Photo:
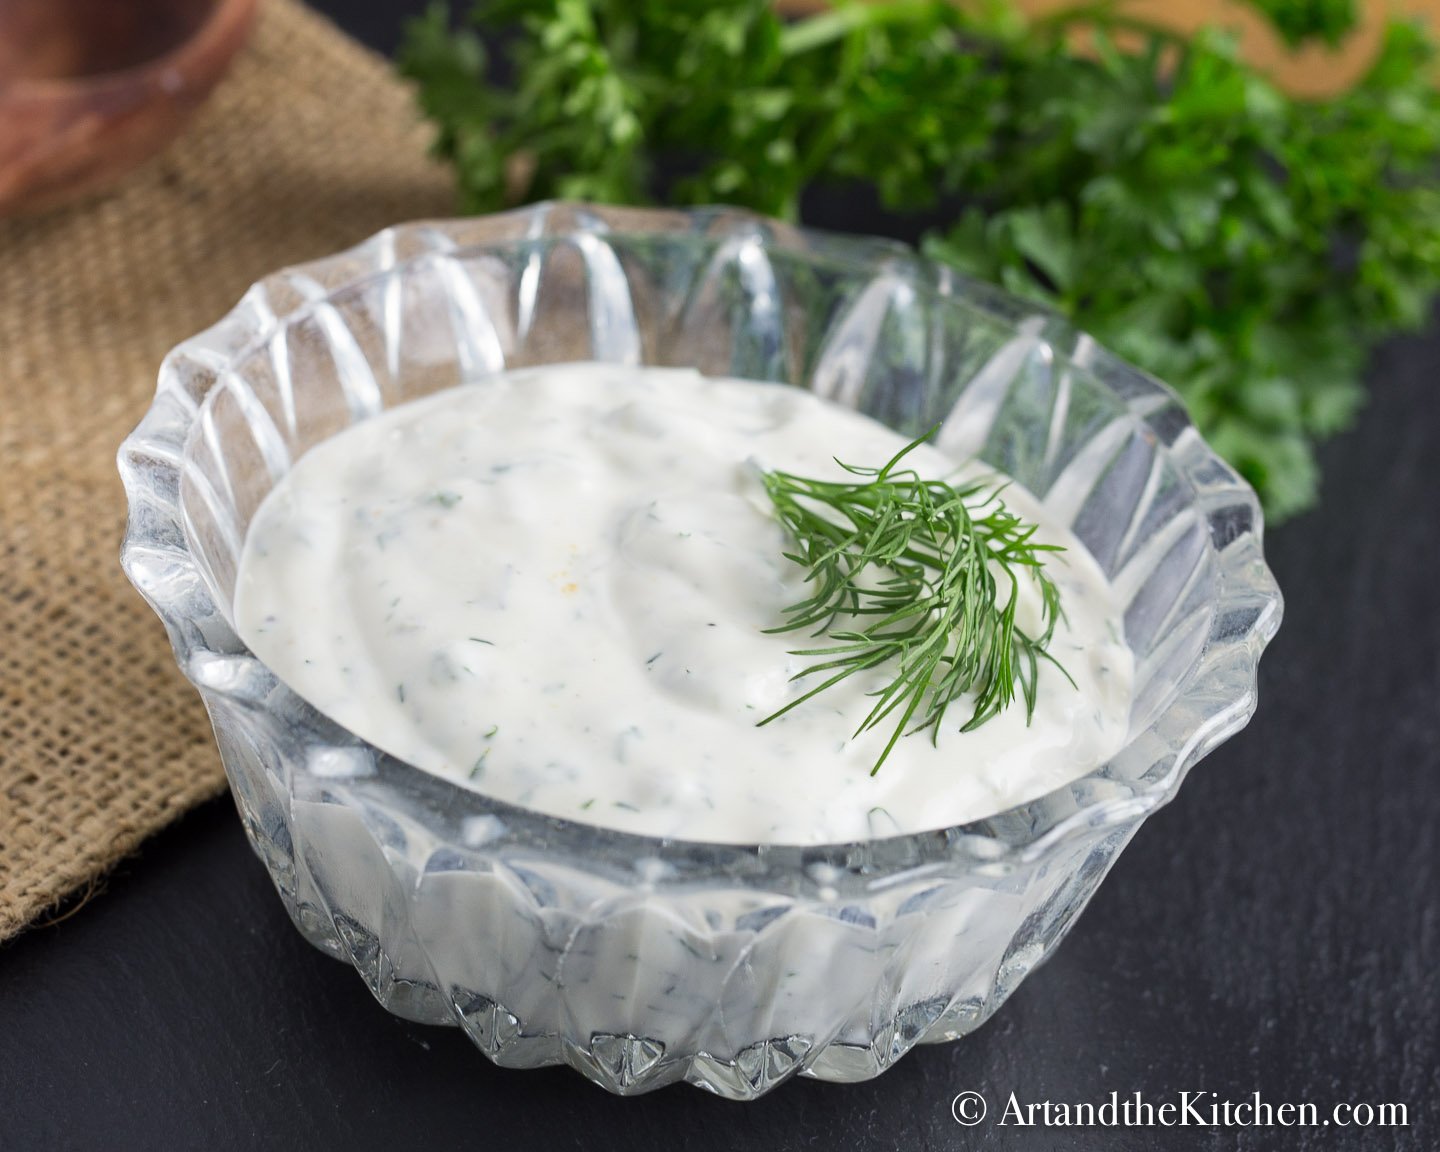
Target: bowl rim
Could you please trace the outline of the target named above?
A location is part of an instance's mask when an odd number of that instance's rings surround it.
[[[1130,825],[1171,799],[1194,763],[1246,725],[1256,708],[1258,660],[1282,621],[1283,598],[1263,555],[1263,518],[1255,492],[1202,439],[1173,389],[1111,353],[1050,311],[930,260],[899,241],[800,227],[727,205],[692,208],[627,208],[548,200],[502,213],[398,224],[331,256],[284,268],[256,283],[222,320],[176,346],[164,359],[152,407],[117,452],[130,510],[120,560],[130,580],[164,622],[180,669],[200,692],[269,713],[278,701],[300,712],[328,745],[362,749],[372,757],[372,769],[348,780],[361,804],[380,804],[398,787],[429,814],[455,826],[475,816],[499,818],[497,839],[525,847],[619,860],[680,863],[742,875],[810,872],[822,861],[868,877],[961,859],[1000,875],[1075,836]],[[180,477],[186,451],[209,400],[223,391],[227,370],[339,293],[429,259],[452,259],[579,235],[688,238],[697,243],[749,238],[793,256],[862,273],[899,275],[941,301],[1045,342],[1074,370],[1093,376],[1141,424],[1160,407],[1179,413],[1156,444],[1195,493],[1193,504],[1206,524],[1218,592],[1211,621],[1238,615],[1244,626],[1217,641],[1213,625],[1196,659],[1148,725],[1133,732],[1116,755],[1063,785],[990,816],[941,828],[829,843],[706,841],[654,836],[552,815],[494,798],[396,758],[326,717],[281,681],[238,639],[216,647],[174,590],[201,596],[208,620],[231,626],[192,550],[191,528],[182,508]],[[1116,783],[1106,770],[1188,704],[1199,705],[1201,720],[1161,742],[1166,771],[1146,770],[1114,795],[1094,785]],[[165,556],[171,576],[158,584],[141,574],[142,557]],[[1238,666],[1244,691],[1226,688],[1223,707],[1213,707],[1217,677],[1233,685]],[[158,468],[167,474],[158,499],[144,473]],[[274,308],[275,288],[283,288],[292,306]],[[187,386],[182,367],[208,383]],[[1124,382],[1124,393],[1100,377],[1101,372]]]
[[[218,81],[233,57],[242,47],[257,13],[259,0],[214,0],[210,8],[190,32],[169,47],[152,56],[121,67],[69,76],[20,76],[7,87],[7,99],[58,100],[97,96],[132,87],[154,86],[167,73],[188,72],[209,54],[217,53],[213,80]],[[170,96],[172,89],[161,82],[159,89]]]

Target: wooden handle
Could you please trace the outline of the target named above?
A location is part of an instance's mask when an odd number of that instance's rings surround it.
[[[1379,52],[1385,24],[1391,14],[1418,16],[1426,20],[1434,33],[1440,34],[1440,0],[1361,0],[1359,25],[1338,51],[1314,45],[1295,51],[1289,49],[1261,15],[1239,0],[1130,0],[1120,5],[1123,12],[1187,34],[1208,24],[1237,30],[1241,37],[1241,57],[1274,80],[1282,88],[1297,96],[1320,97],[1344,91],[1361,77]],[[1035,17],[1075,6],[1077,0],[1012,0],[1022,12]],[[776,0],[776,9],[786,16],[802,16],[827,7],[823,0]]]

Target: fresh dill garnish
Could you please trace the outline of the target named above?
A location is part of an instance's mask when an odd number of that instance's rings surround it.
[[[934,434],[934,428],[877,469],[835,462],[860,481],[822,481],[779,471],[764,471],[763,482],[779,519],[798,549],[784,556],[807,570],[813,594],[785,609],[786,623],[767,631],[782,632],[811,628],[835,642],[828,646],[793,650],[792,655],[817,658],[792,680],[829,672],[825,680],[758,723],[768,723],[853,674],[894,663],[894,680],[874,693],[876,704],[854,732],[856,737],[898,713],[892,734],[871,771],[877,773],[901,735],[930,729],[934,741],[950,704],[963,694],[974,693],[974,708],[962,731],[979,727],[1013,702],[1018,690],[1025,703],[1027,724],[1034,713],[1040,661],[1047,661],[1068,676],[1047,650],[1061,611],[1058,588],[1042,568],[1047,555],[1064,549],[1034,540],[1037,528],[1008,510],[997,489],[987,492],[980,481],[955,487],[900,466],[905,457]],[[1032,636],[1015,623],[1022,574],[1033,579],[1041,597],[1041,631]]]

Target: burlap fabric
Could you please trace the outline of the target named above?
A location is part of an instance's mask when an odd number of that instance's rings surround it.
[[[159,363],[169,347],[220,318],[254,280],[277,267],[327,254],[402,219],[446,214],[453,206],[448,176],[425,158],[426,132],[388,65],[293,0],[264,0],[254,39],[183,139],[111,194],[47,216],[0,222],[0,938],[9,937],[193,804],[220,791],[225,783],[203,709],[173,663],[162,626],[124,579],[117,562],[125,501],[114,464],[115,450],[149,405]]]

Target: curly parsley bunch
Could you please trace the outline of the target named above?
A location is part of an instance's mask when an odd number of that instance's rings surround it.
[[[1422,325],[1440,280],[1440,93],[1435,85],[1434,46],[1418,25],[1392,21],[1375,64],[1351,92],[1321,101],[1294,100],[1240,62],[1233,40],[1211,30],[1187,39],[1127,17],[1105,2],[1025,25],[1004,0],[959,4],[938,0],[849,3],[788,23],[763,0],[503,0],[475,12],[485,36],[453,29],[442,7],[411,27],[400,67],[419,82],[422,107],[439,127],[438,150],[455,164],[465,208],[488,212],[520,198],[565,197],[624,203],[733,203],[794,219],[806,188],[829,182],[866,183],[893,212],[950,216],[925,242],[927,253],[1064,312],[1114,350],[1178,387],[1205,435],[1253,482],[1276,520],[1308,507],[1316,497],[1315,442],[1347,425],[1363,398],[1361,376],[1369,349],[1383,337]],[[1254,0],[1288,39],[1340,40],[1354,21],[1349,0]],[[505,45],[504,68],[491,66],[484,43]],[[660,162],[689,174],[660,187]]]

